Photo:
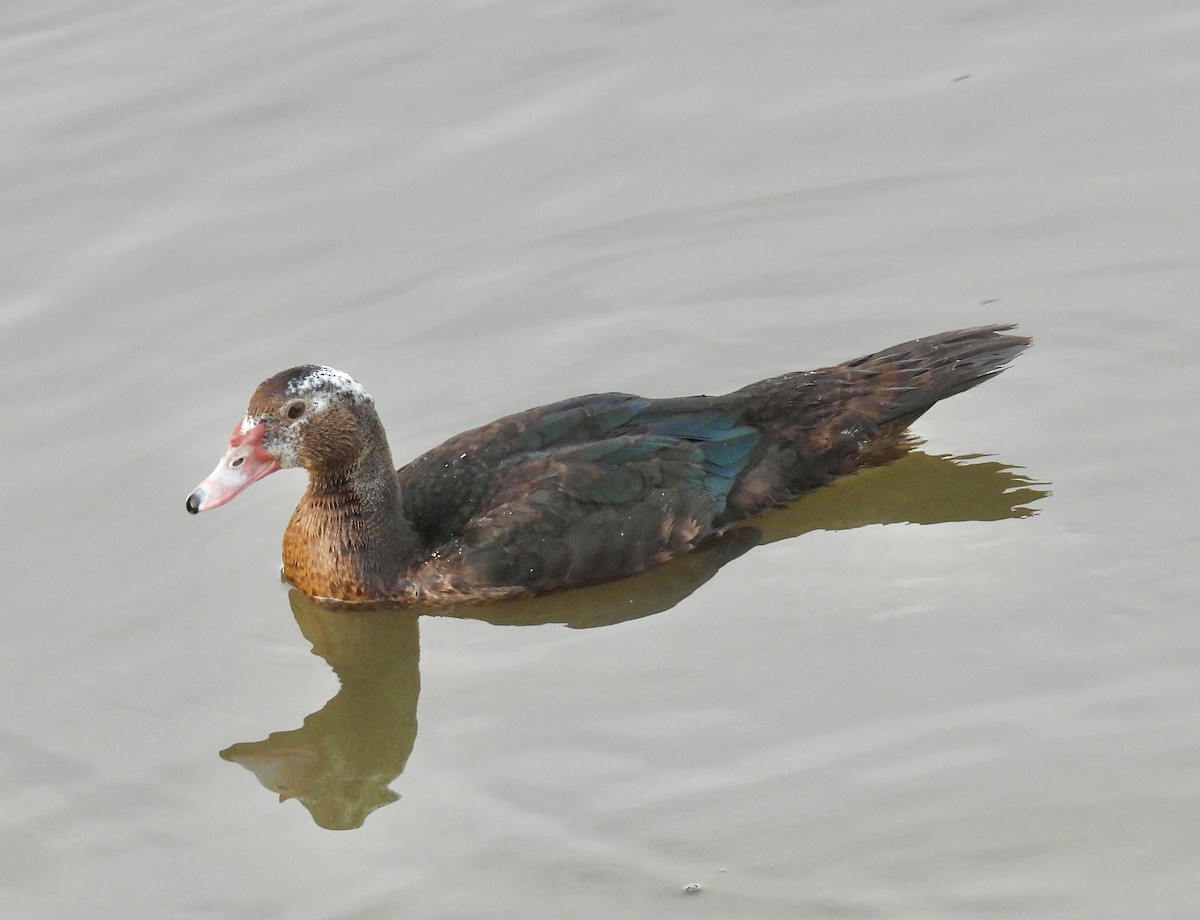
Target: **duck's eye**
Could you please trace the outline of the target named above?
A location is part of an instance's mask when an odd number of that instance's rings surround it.
[[[295,420],[301,417],[306,410],[306,406],[303,400],[294,400],[284,408],[283,413],[288,420]]]

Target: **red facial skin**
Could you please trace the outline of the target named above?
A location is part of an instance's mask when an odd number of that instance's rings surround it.
[[[243,432],[243,424],[236,425],[230,439],[230,446],[210,475],[199,484],[187,501],[187,510],[194,514],[225,504],[250,485],[281,468],[279,458],[265,449],[263,443],[265,424],[260,422]]]

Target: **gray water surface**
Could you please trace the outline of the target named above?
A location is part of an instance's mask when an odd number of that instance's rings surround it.
[[[1200,15],[1190,2],[834,3],[367,2],[357,3],[9,3],[0,13],[0,350],[5,374],[0,566],[7,589],[0,685],[0,912],[4,917],[825,918],[1193,918],[1200,913],[1200,630],[1196,629],[1200,155]],[[303,485],[300,473],[274,475],[213,514],[189,518],[183,500],[219,457],[254,385],[282,367],[318,361],[350,371],[375,397],[399,461],[498,415],[576,394],[615,389],[655,396],[724,391],[772,374],[835,362],[923,334],[989,322],[1015,322],[1037,342],[1007,373],[921,418],[922,453],[848,481],[761,522],[761,535],[628,583],[452,616],[335,615],[311,609],[278,581],[279,537]]]

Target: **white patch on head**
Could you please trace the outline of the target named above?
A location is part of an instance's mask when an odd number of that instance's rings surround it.
[[[297,467],[298,463],[298,452],[296,443],[294,439],[289,438],[277,442],[272,445],[274,449],[273,452],[279,462],[281,469],[291,469]]]
[[[287,387],[288,395],[307,399],[311,409],[318,411],[327,407],[334,397],[348,398],[354,404],[372,404],[373,400],[361,385],[346,373],[326,366],[318,366],[303,377],[289,383]]]
[[[246,415],[240,425],[240,434],[245,435],[259,423],[253,419],[248,415]]]

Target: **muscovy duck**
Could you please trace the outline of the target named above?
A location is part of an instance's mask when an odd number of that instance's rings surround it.
[[[452,438],[396,471],[373,400],[351,376],[328,367],[307,364],[279,372],[258,386],[217,467],[186,500],[191,514],[223,505],[252,483],[281,468],[302,467],[309,472],[308,486],[283,535],[284,577],[309,596],[353,603],[451,605],[529,595],[632,574],[690,551],[737,522],[774,508],[850,472],[898,458],[910,447],[906,427],[935,403],[995,376],[1031,341],[993,324],[921,338],[835,366],[765,379],[724,395],[653,399],[618,393],[583,396],[514,414]]]

